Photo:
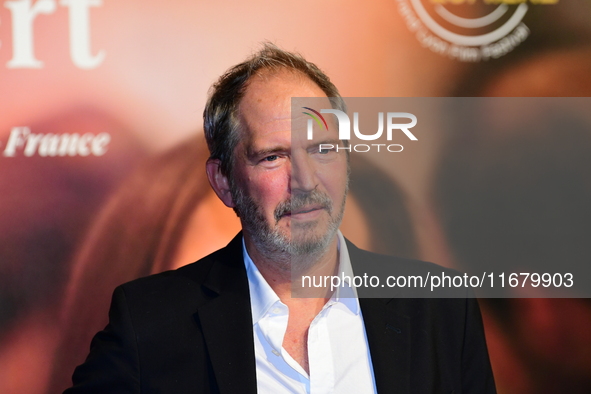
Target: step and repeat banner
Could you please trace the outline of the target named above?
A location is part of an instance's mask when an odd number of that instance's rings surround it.
[[[85,359],[92,335],[105,326],[112,290],[126,281],[188,264],[226,245],[241,228],[235,214],[216,199],[204,173],[208,153],[203,136],[202,114],[209,88],[223,72],[269,42],[299,53],[322,68],[346,97],[588,97],[591,92],[591,4],[584,0],[383,0],[368,2],[349,0],[282,1],[114,0],[0,0],[0,392],[26,394],[59,393],[68,386],[73,369]],[[381,253],[421,259],[465,271],[485,263],[487,274],[479,277],[514,287],[505,298],[481,300],[490,355],[499,393],[587,392],[591,390],[591,304],[583,291],[552,298],[532,285],[547,283],[543,272],[532,272],[529,262],[547,259],[558,266],[590,261],[591,123],[584,98],[573,102],[578,111],[576,118],[552,109],[571,102],[493,101],[474,107],[474,101],[453,101],[454,112],[470,118],[459,127],[454,117],[438,116],[447,103],[428,100],[412,102],[417,110],[393,109],[399,113],[421,112],[415,141],[400,132],[405,144],[385,141],[386,162],[362,151],[372,143],[358,140],[359,154],[351,154],[351,188],[342,230],[358,246]],[[378,124],[365,123],[364,136]]]

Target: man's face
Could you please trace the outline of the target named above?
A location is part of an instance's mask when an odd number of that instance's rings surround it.
[[[246,236],[251,238],[257,249],[262,254],[272,256],[278,253],[302,256],[322,252],[332,241],[341,222],[348,183],[348,165],[345,153],[332,151],[318,152],[319,142],[335,141],[337,137],[336,129],[315,135],[312,141],[305,140],[305,132],[292,134],[291,125],[291,97],[326,97],[322,90],[306,77],[285,70],[276,73],[253,77],[240,104],[242,132],[241,141],[236,148],[232,183],[232,197],[240,216]]]

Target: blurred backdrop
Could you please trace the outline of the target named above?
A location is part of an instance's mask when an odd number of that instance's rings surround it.
[[[26,394],[57,393],[67,387],[73,368],[84,360],[92,335],[106,324],[111,292],[119,283],[192,262],[226,244],[240,228],[234,213],[221,205],[210,190],[203,170],[207,152],[202,135],[202,112],[209,86],[230,66],[238,63],[266,41],[300,53],[326,71],[345,97],[442,97],[455,96],[588,97],[591,92],[591,3],[583,0],[494,1],[397,0],[207,1],[169,0],[0,0],[0,305],[0,392]],[[588,247],[591,188],[591,133],[586,119],[579,122],[566,140],[545,129],[522,130],[511,128],[503,135],[441,127],[387,165],[357,159],[342,232],[361,247],[384,253],[414,257],[457,268],[481,259],[508,259],[511,254],[550,256],[565,238],[570,242],[558,258],[591,260]],[[500,393],[591,393],[591,304],[586,299],[531,299],[481,300],[492,364]],[[494,257],[477,246],[484,237],[495,244]],[[529,243],[519,250],[515,240],[526,234]],[[524,212],[531,199],[541,202]],[[386,224],[389,231],[371,231]]]

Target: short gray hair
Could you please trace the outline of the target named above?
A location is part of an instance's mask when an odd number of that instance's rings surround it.
[[[272,43],[266,42],[261,50],[255,53],[245,61],[227,70],[210,89],[208,100],[204,112],[204,131],[210,154],[210,159],[220,160],[221,173],[230,177],[233,167],[233,152],[238,143],[240,136],[239,105],[248,85],[250,78],[264,70],[275,71],[284,69],[302,73],[321,88],[331,102],[333,108],[346,111],[345,104],[336,87],[330,80],[328,76],[314,64],[306,60],[299,54],[282,50]]]

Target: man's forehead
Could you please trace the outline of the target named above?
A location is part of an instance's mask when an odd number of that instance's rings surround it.
[[[272,136],[273,133],[291,133],[292,125],[291,98],[296,97],[325,97],[327,105],[331,105],[323,90],[304,74],[300,72],[288,70],[276,70],[272,72],[268,72],[253,76],[246,89],[244,96],[241,101],[239,109],[242,137],[249,139],[258,139],[262,137]],[[294,115],[298,117],[302,114],[296,113]]]
[[[289,119],[289,110],[292,97],[326,97],[326,95],[320,87],[308,77],[301,72],[286,70],[278,70],[280,71],[267,72],[253,76],[247,85],[244,96],[241,101],[240,106],[240,112],[243,116],[252,111],[256,111],[261,114],[266,116],[269,120],[279,119],[283,119],[286,114]]]

